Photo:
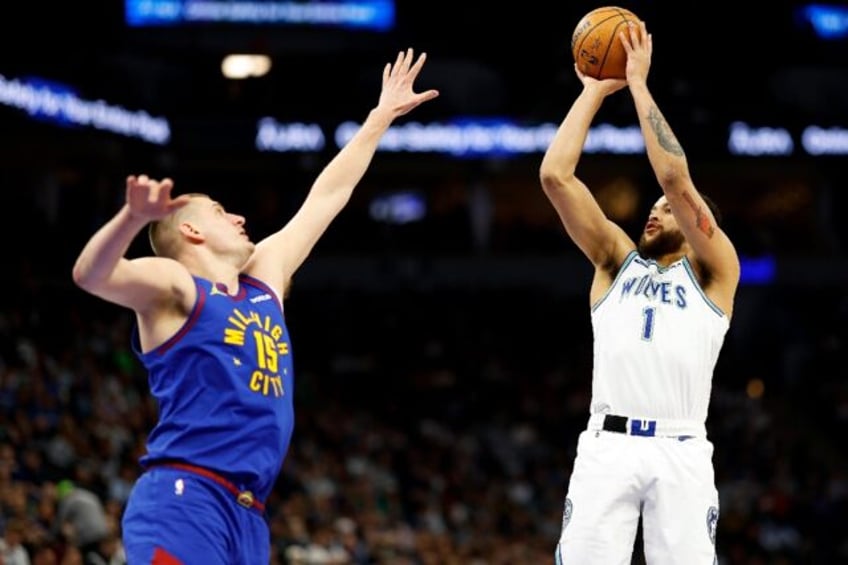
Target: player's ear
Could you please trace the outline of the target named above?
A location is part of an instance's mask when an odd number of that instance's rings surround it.
[[[192,223],[187,221],[180,223],[179,228],[178,228],[183,238],[194,244],[198,244],[204,242],[205,238],[198,228]]]

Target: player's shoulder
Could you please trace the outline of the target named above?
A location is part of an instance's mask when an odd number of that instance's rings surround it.
[[[646,261],[639,254],[637,248],[625,249],[618,256],[611,258],[607,266],[608,271],[614,276],[626,269],[635,262],[641,262]]]

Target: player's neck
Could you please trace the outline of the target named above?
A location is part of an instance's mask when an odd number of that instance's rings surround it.
[[[239,288],[239,280],[240,268],[234,264],[225,257],[219,257],[209,254],[205,254],[201,256],[195,255],[188,257],[181,257],[179,261],[184,264],[191,274],[214,282],[223,284],[228,290],[228,294],[234,294],[238,292]]]
[[[657,257],[651,257],[652,260],[662,267],[667,267],[672,264],[682,259],[686,254],[685,250],[681,249],[681,250],[671,253],[664,254]]]

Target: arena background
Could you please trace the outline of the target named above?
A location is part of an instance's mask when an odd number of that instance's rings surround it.
[[[0,303],[0,522],[7,547],[19,535],[32,563],[72,562],[56,527],[57,484],[67,479],[96,493],[116,524],[156,409],[147,394],[145,376],[127,349],[131,316],[72,287],[70,268],[85,239],[121,205],[125,175],[172,176],[178,191],[206,191],[246,218],[255,240],[282,225],[300,204],[314,177],[336,150],[346,122],[359,123],[378,98],[381,67],[407,46],[429,53],[418,87],[440,89],[441,96],[398,123],[400,144],[380,151],[353,198],[297,275],[287,309],[297,368],[297,430],[270,509],[276,563],[531,564],[552,562],[575,442],[588,414],[591,362],[587,262],[565,235],[537,180],[547,125],[558,125],[579,89],[569,51],[570,32],[593,3],[396,1],[393,29],[333,29],[328,26],[223,24],[128,27],[122,1],[9,4],[0,17],[0,236],[4,242]],[[848,38],[819,36],[801,2],[632,2],[620,3],[645,19],[655,39],[650,87],[687,153],[694,180],[724,209],[725,225],[744,261],[735,317],[716,371],[708,429],[713,441],[721,508],[717,543],[720,564],[839,563],[848,560],[846,484],[848,274],[845,175],[848,151]],[[659,192],[644,153],[628,149],[635,115],[626,92],[610,99],[595,122],[608,125],[578,169],[610,215],[636,235]],[[264,77],[233,81],[220,74],[224,54],[267,53],[273,65]],[[476,124],[484,134],[505,123],[527,138],[516,146],[485,144],[459,151],[452,136]],[[835,34],[846,26],[848,3],[819,3],[842,11],[825,20]],[[130,254],[149,252],[141,238]]]

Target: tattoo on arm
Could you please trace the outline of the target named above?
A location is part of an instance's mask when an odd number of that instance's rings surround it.
[[[684,156],[684,151],[674,135],[664,117],[656,106],[652,106],[649,111],[648,115],[648,119],[660,145],[664,150],[676,156]]]
[[[703,208],[697,203],[689,192],[684,192],[683,196],[686,202],[695,213],[696,223],[697,228],[709,238],[710,238],[714,235],[715,229],[708,215]]]

